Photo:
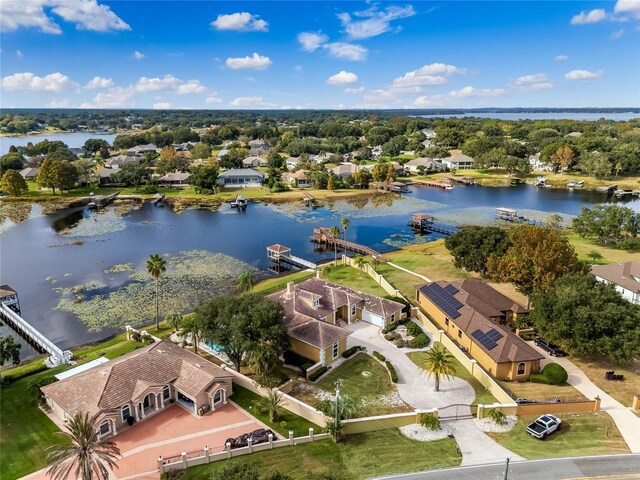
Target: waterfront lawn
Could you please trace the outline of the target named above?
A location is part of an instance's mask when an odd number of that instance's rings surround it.
[[[373,416],[412,411],[413,409],[399,400],[395,395],[396,389],[390,379],[387,369],[372,357],[364,353],[359,353],[335,368],[321,380],[315,384],[303,382],[297,385],[292,395],[310,405],[314,406],[319,400],[314,392],[322,391],[334,395],[337,381],[341,380],[341,392],[355,401],[358,406],[357,417]],[[385,401],[388,397],[398,401],[393,402]]]
[[[498,403],[497,399],[463,366],[455,357],[452,358],[456,368],[455,376],[464,380],[472,386],[476,394],[473,403],[486,405]],[[421,351],[407,353],[407,355],[418,367],[422,368],[426,353]],[[442,345],[438,342],[435,342],[434,345]]]
[[[369,276],[365,271],[361,271],[356,268],[346,265],[341,265],[336,267],[332,266],[325,267],[323,270],[323,279],[332,282],[343,285],[350,288],[381,297],[388,296],[388,293]]]
[[[537,401],[550,400],[557,398],[561,400],[568,400],[585,399],[584,395],[571,385],[567,383],[559,385],[552,385],[530,382],[507,381],[497,380],[501,387],[515,400],[518,398],[524,398]]]
[[[286,284],[291,281],[295,283],[299,283],[315,276],[314,271],[302,270],[286,275],[267,279],[260,282],[253,287],[253,293],[264,295],[268,295],[286,289]]]
[[[562,424],[559,430],[543,440],[536,439],[526,432],[527,425],[535,420],[538,416],[520,416],[517,425],[508,433],[488,433],[489,436],[508,449],[528,459],[597,455],[618,454],[629,453],[628,448],[611,417],[602,411],[597,413],[559,414]],[[607,436],[607,426],[610,430]]]
[[[624,262],[635,260],[640,256],[640,250],[625,250],[601,246],[591,240],[585,239],[574,233],[569,233],[567,236],[577,253],[580,261],[593,265],[593,260],[586,255],[593,250],[597,251],[604,257],[594,264],[606,264]]]
[[[321,441],[255,453],[249,456],[238,457],[197,467],[193,467],[178,473],[173,478],[180,478],[186,480],[210,480],[212,473],[231,463],[251,463],[263,473],[280,472],[286,474],[294,480],[303,480],[329,475],[337,479],[362,480],[371,477],[374,472],[376,476],[389,475],[456,466],[460,465],[461,459],[455,440],[448,438],[439,441],[423,442],[408,439],[396,429],[379,431],[349,436],[337,444],[330,440]]]
[[[234,384],[233,389],[232,401],[255,417],[261,422],[265,424],[284,438],[288,438],[288,433],[290,430],[294,432],[294,436],[306,436],[309,432],[309,428],[313,428],[315,433],[320,433],[322,428],[291,412],[283,408],[278,408],[278,418],[276,422],[271,422],[267,414],[259,412],[254,403],[262,397],[241,386]]]

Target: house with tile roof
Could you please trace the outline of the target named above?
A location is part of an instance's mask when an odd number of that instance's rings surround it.
[[[296,285],[289,281],[286,290],[270,295],[270,299],[280,302],[283,306],[285,313],[284,321],[290,337],[290,349],[297,354],[317,362],[327,365],[339,358],[346,348],[346,340],[351,331],[341,326],[360,321],[371,323],[383,328],[401,319],[403,304],[355,290],[317,278],[313,278]]]
[[[232,376],[223,369],[197,355],[174,344],[167,339],[139,349],[116,359],[98,365],[41,388],[48,405],[55,414],[65,422],[77,413],[84,412],[98,416],[99,433],[101,438],[111,436],[142,421],[176,403],[194,416],[202,416],[225,404],[232,393]]]
[[[540,371],[540,362],[544,357],[511,330],[509,326],[517,316],[528,314],[527,310],[479,279],[466,279],[452,282],[443,281],[433,282],[417,286],[417,302],[433,321],[472,356],[486,371],[496,378],[510,380],[527,380],[531,374]]]
[[[298,187],[307,187],[311,185],[310,176],[310,171],[302,169],[294,172],[287,172],[283,173],[281,177],[282,181],[290,183]]]
[[[616,290],[627,300],[634,304],[640,305],[640,259],[634,261],[605,265],[596,265],[592,266],[591,271],[598,281],[614,285]]]

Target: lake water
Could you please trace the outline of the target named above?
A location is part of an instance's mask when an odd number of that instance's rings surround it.
[[[475,113],[450,114],[440,115],[436,114],[420,115],[418,117],[427,118],[465,118],[469,117],[488,118],[503,120],[566,120],[589,121],[596,121],[603,118],[608,120],[619,121],[628,121],[632,119],[640,118],[640,112],[608,113],[560,113],[554,112],[542,113],[520,112],[479,112]]]
[[[4,155],[8,152],[11,145],[17,146],[25,146],[30,142],[35,144],[46,139],[50,141],[60,140],[66,144],[71,148],[78,148],[83,146],[86,141],[91,138],[96,138],[103,139],[112,144],[117,134],[110,134],[102,132],[83,132],[57,133],[51,133],[21,136],[11,137],[4,136],[0,137],[0,154]]]
[[[334,252],[319,252],[309,240],[314,227],[338,225],[342,216],[350,217],[348,239],[384,252],[411,243],[427,242],[439,236],[416,236],[406,224],[414,212],[429,212],[436,216],[437,220],[450,225],[492,224],[495,207],[501,206],[515,208],[529,218],[544,220],[552,211],[561,214],[567,222],[585,206],[616,199],[595,192],[539,189],[529,185],[507,188],[457,187],[450,191],[417,187],[401,198],[390,196],[331,202],[321,208],[313,209],[294,204],[274,205],[251,203],[243,214],[224,204],[219,211],[191,210],[178,214],[169,209],[147,203],[134,209],[113,206],[98,214],[85,208],[66,209],[46,216],[39,205],[23,205],[21,213],[11,212],[0,227],[0,283],[8,283],[18,291],[24,318],[63,348],[103,338],[113,331],[121,317],[133,323],[137,318],[138,305],[153,306],[153,296],[138,290],[149,282],[143,264],[150,253],[167,254],[181,273],[175,277],[174,293],[167,293],[163,300],[165,308],[188,309],[194,304],[196,296],[226,289],[239,273],[250,268],[267,276],[269,264],[265,247],[276,242],[292,247],[293,254],[314,261],[332,258]],[[73,287],[81,285],[84,290],[84,300],[60,302],[65,296],[73,298]],[[103,321],[107,328],[94,325],[91,331],[77,316]],[[112,295],[128,288],[137,289],[133,300]],[[640,212],[640,199],[626,201],[626,205]],[[111,296],[109,301],[92,301],[101,295]],[[207,251],[218,256],[197,257]],[[175,305],[175,300],[189,304]],[[28,220],[19,222],[20,215]],[[25,355],[31,352],[23,346]]]

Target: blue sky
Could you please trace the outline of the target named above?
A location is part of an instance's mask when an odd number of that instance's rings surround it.
[[[499,1],[381,2],[250,2],[188,1],[0,0],[2,107],[191,108],[414,108],[508,106],[535,107],[640,107],[640,0],[601,2],[558,1],[554,2]]]

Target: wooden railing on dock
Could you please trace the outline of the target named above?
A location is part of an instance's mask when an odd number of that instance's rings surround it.
[[[343,250],[345,249],[349,251],[374,257],[386,262],[388,259],[382,254],[369,247],[342,239],[341,238],[330,235],[328,228],[316,228],[313,235],[310,237],[310,241],[320,244],[325,244],[330,247],[336,245]]]
[[[429,187],[432,187],[444,189],[452,189],[453,187],[450,182],[429,181],[419,180],[414,180],[410,183],[413,185]]]

